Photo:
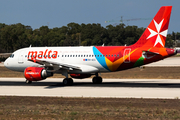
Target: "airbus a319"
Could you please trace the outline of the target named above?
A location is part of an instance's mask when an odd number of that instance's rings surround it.
[[[53,76],[54,73],[61,74],[65,76],[63,83],[65,85],[73,85],[73,78],[81,79],[90,77],[94,74],[96,76],[92,78],[93,83],[102,83],[102,79],[99,75],[99,73],[108,72],[112,72],[124,70],[129,69],[140,66],[150,63],[158,61],[176,54],[176,49],[165,48],[166,39],[170,18],[172,6],[162,6],[142,35],[136,43],[132,45],[128,46],[100,46],[78,47],[33,47],[23,48],[16,51],[4,62],[5,67],[11,70],[23,72],[26,79],[26,83],[30,83],[33,81],[38,81],[46,79],[48,77]],[[69,77],[69,73],[70,75],[72,78]]]

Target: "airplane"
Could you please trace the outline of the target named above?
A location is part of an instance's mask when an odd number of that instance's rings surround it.
[[[102,77],[99,76],[99,73],[119,71],[141,66],[154,62],[158,61],[176,54],[177,50],[169,48],[165,48],[166,37],[167,35],[170,18],[172,6],[162,6],[159,10],[137,42],[135,44],[128,46],[90,46],[86,47],[81,46],[75,47],[33,47],[23,48],[16,51],[8,58],[5,60],[4,65],[7,68],[11,70],[23,72],[26,79],[26,83],[32,83],[32,81],[38,81],[43,80],[49,77],[53,76],[54,73],[61,74],[66,77],[63,80],[64,86],[71,85],[73,84],[73,78],[81,79],[91,77],[92,75],[96,75],[92,79],[92,83],[98,84],[102,83]],[[72,77],[70,79],[69,75]]]

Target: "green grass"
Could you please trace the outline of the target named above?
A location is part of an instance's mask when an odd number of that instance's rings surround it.
[[[53,98],[47,97],[26,97],[4,96],[0,96],[0,119],[13,119],[11,118],[20,119],[47,119],[61,119],[65,120],[65,119],[69,120],[73,119],[80,120],[86,119],[90,120],[97,119],[104,120],[119,119],[127,120],[126,119],[169,119],[175,120],[180,119],[180,99],[148,99],[120,98],[67,98],[51,97]],[[38,102],[39,99],[42,102]]]

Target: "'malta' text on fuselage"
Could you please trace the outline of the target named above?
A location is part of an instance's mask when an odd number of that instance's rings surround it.
[[[57,58],[58,51],[54,51],[46,49],[45,51],[29,51],[28,54],[28,59],[30,58],[34,58],[43,59],[41,58],[48,59],[53,58],[53,59]]]

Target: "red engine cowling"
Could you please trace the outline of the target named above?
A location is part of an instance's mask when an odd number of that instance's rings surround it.
[[[73,78],[81,79],[91,77],[91,74],[71,74],[69,75]]]
[[[25,69],[24,74],[25,78],[30,81],[38,81],[46,79],[48,77],[53,76],[53,73],[49,72],[47,72],[44,68],[40,67],[29,67]]]

